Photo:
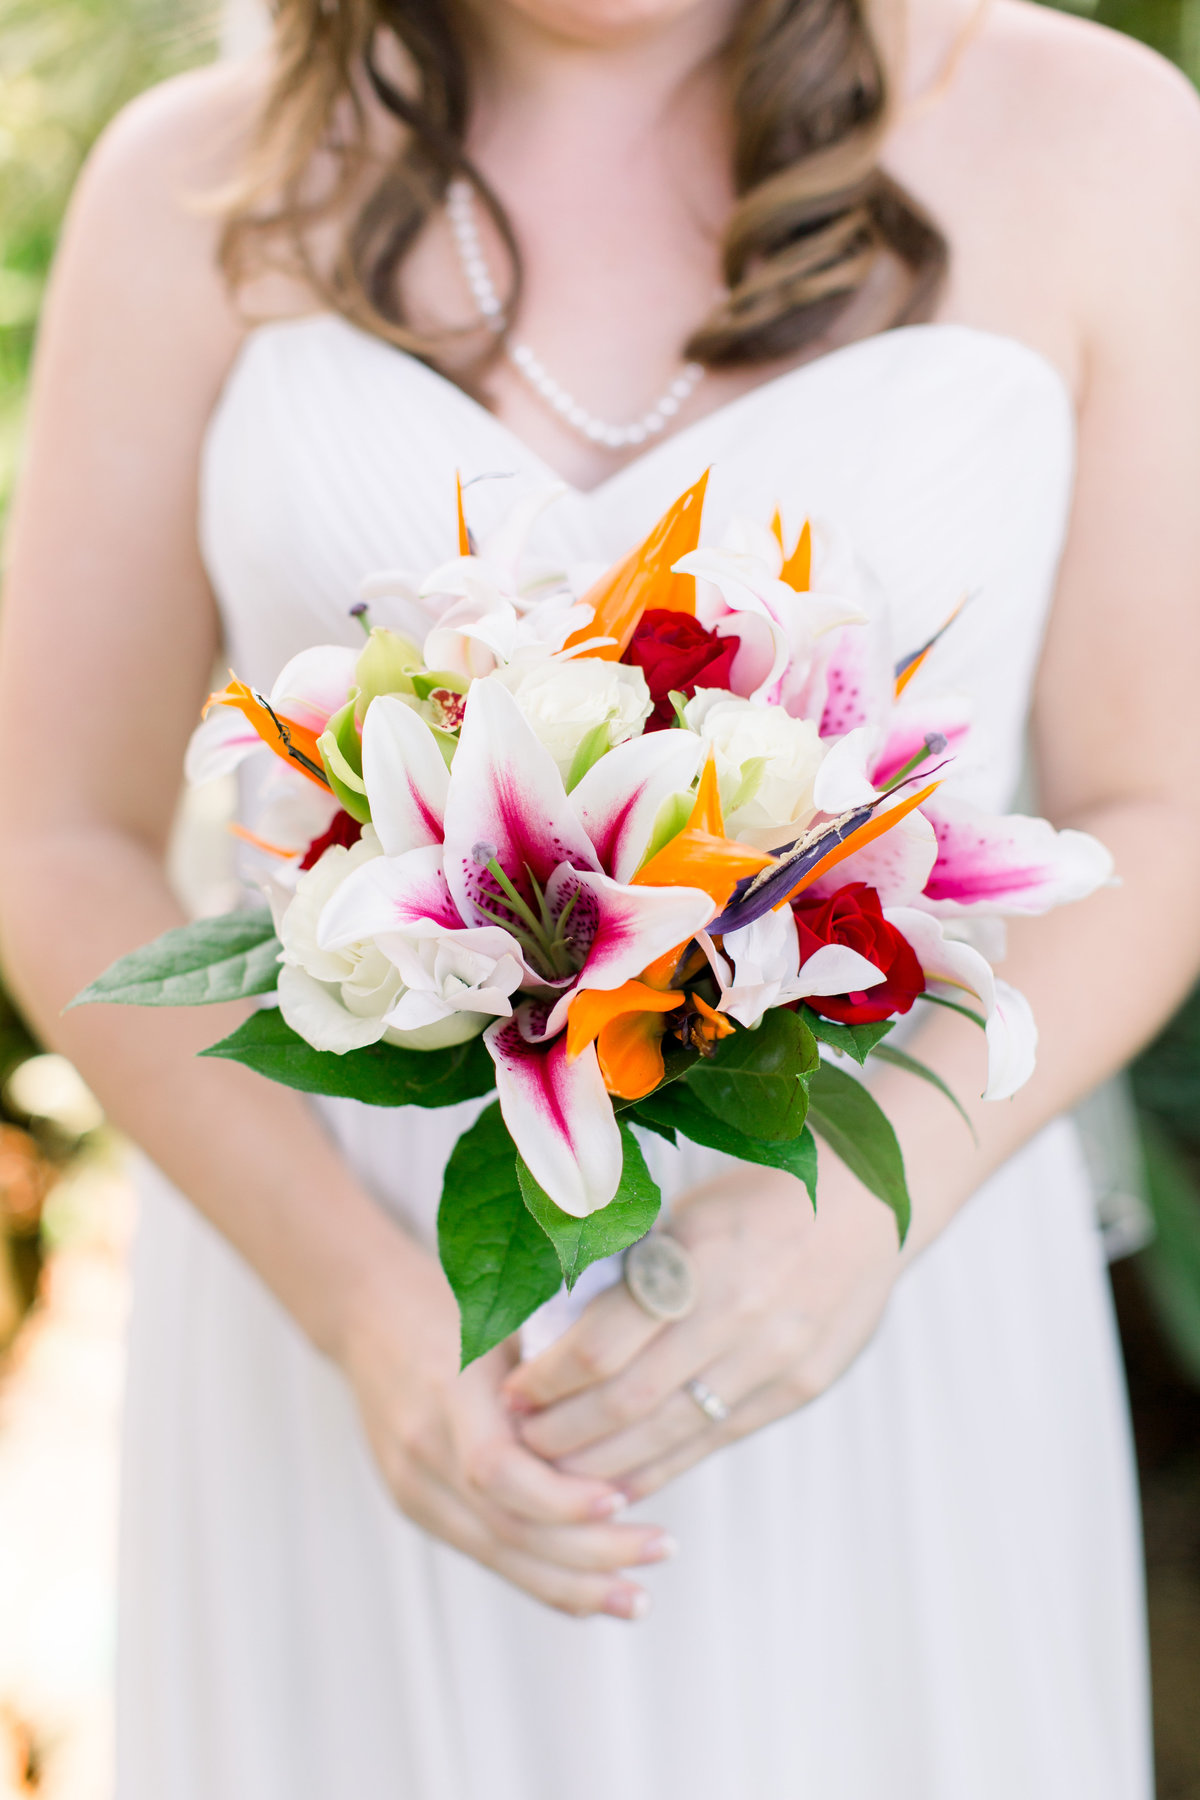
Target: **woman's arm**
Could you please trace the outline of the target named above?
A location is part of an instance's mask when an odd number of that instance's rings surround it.
[[[161,867],[188,737],[214,666],[219,630],[195,538],[198,459],[202,434],[241,331],[214,264],[215,225],[188,201],[224,176],[250,106],[246,74],[219,72],[177,82],[137,103],[100,146],[74,200],[44,319],[35,378],[29,458],[12,530],[0,674],[6,762],[0,792],[0,923],[6,972],[37,1029],[77,1063],[111,1114],[249,1261],[319,1349],[340,1361],[352,1382],[377,1459],[401,1506],[425,1526],[548,1602],[574,1612],[636,1612],[640,1591],[615,1571],[654,1556],[653,1528],[609,1524],[615,1497],[608,1483],[559,1475],[518,1444],[496,1397],[504,1358],[458,1379],[456,1310],[440,1270],[361,1188],[299,1097],[231,1065],[194,1056],[237,1022],[230,1010],[61,1009],[111,959],[181,921]]]
[[[601,1296],[565,1338],[508,1379],[511,1403],[537,1414],[524,1425],[526,1443],[573,1469],[617,1479],[640,1497],[708,1452],[823,1393],[870,1339],[901,1270],[935,1238],[977,1187],[1042,1126],[1121,1065],[1149,1037],[1187,991],[1200,964],[1200,348],[1194,298],[1200,290],[1200,111],[1179,76],[1106,35],[1091,81],[1090,126],[1071,112],[1071,83],[1060,74],[1058,103],[1071,161],[1055,171],[1049,149],[1040,177],[1057,188],[1061,228],[1071,243],[1075,287],[1054,297],[1076,327],[1082,369],[1078,482],[1068,543],[1038,683],[1034,720],[1043,809],[1056,823],[1091,830],[1113,850],[1121,884],[1043,919],[1015,922],[1002,974],[1029,997],[1041,1030],[1037,1075],[1011,1102],[970,1105],[978,1148],[938,1094],[895,1069],[883,1069],[875,1091],[899,1130],[914,1200],[914,1228],[901,1255],[889,1213],[825,1154],[816,1219],[796,1182],[756,1169],[746,1181],[719,1179],[689,1197],[671,1223],[700,1264],[702,1301],[686,1322],[657,1329],[619,1287]],[[941,1012],[927,1018],[913,1048],[965,1098],[983,1089],[982,1042],[969,1025]],[[735,1408],[726,1425],[708,1426],[679,1386],[697,1374]]]

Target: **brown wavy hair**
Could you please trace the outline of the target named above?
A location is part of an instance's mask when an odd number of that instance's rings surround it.
[[[433,362],[448,336],[419,332],[405,315],[399,272],[426,221],[455,177],[467,177],[500,233],[508,258],[507,315],[513,318],[521,288],[521,253],[504,207],[464,150],[472,101],[465,44],[469,24],[459,0],[276,0],[273,77],[242,178],[227,201],[221,251],[223,267],[235,286],[263,266],[282,266],[301,277],[318,298],[365,329]],[[892,291],[884,326],[925,316],[946,270],[947,247],[936,225],[877,164],[889,114],[885,64],[860,0],[746,0],[724,55],[732,99],[735,204],[721,247],[727,293],[686,344],[684,354],[710,366],[749,365],[795,354],[830,330],[884,255],[905,277]],[[401,128],[396,149],[383,156],[371,135],[367,97],[371,92]],[[401,46],[412,77],[399,87],[380,60],[381,35],[390,32]],[[332,221],[337,227],[337,254],[325,264],[312,251],[314,230]]]

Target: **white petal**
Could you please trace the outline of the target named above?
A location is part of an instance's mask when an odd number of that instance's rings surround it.
[[[491,1025],[484,1037],[495,1062],[497,1091],[505,1123],[531,1173],[560,1208],[581,1218],[606,1205],[617,1191],[623,1160],[623,1145],[610,1098],[606,1091],[593,1044],[572,1062],[567,1060],[565,1033],[545,1044],[531,1046],[522,1035],[516,1018]]]
[[[247,756],[264,747],[263,741],[239,710],[223,705],[214,707],[192,734],[186,752],[184,770],[186,781],[197,786],[233,773]]]
[[[323,906],[316,927],[316,942],[321,951],[335,951],[346,946],[390,934],[420,929],[427,921],[434,932],[459,929],[462,922],[451,900],[442,870],[442,854],[439,846],[427,846],[398,857],[377,857],[347,875]]]
[[[989,1054],[988,1081],[983,1098],[989,1100],[1007,1099],[1028,1080],[1034,1071],[1038,1036],[1032,1009],[1022,993],[998,978],[995,982],[995,1005],[985,1027]]]
[[[286,718],[319,733],[324,730],[330,717],[344,705],[355,682],[358,651],[339,645],[312,646],[287,662],[272,688],[270,698],[273,709]]]
[[[455,1046],[481,1034],[491,1020],[483,1015],[454,1012],[441,1019],[410,1030],[389,1027],[384,1035],[385,1041],[410,1049],[426,1051]]]
[[[813,802],[818,810],[830,815],[837,815],[876,799],[876,790],[867,772],[875,758],[878,734],[874,727],[863,724],[831,744],[817,773],[813,787]]]
[[[363,1017],[352,1014],[341,1002],[337,988],[318,981],[301,969],[286,964],[281,966],[278,984],[279,1009],[286,1023],[315,1049],[340,1054],[378,1042],[386,1030],[383,1017]]]
[[[665,730],[631,739],[604,754],[573,789],[571,801],[593,844],[604,870],[618,881],[627,882],[637,870],[651,836],[660,807],[672,793],[687,791],[695,775],[704,747],[700,738],[691,731]]]
[[[989,963],[971,946],[945,937],[941,921],[913,908],[886,909],[884,916],[906,936],[928,979],[959,989],[980,1002],[984,1016],[988,1050],[988,1077],[984,1098],[991,1100],[1007,1098],[1031,1076],[1036,1060],[1037,1032],[1031,1008],[1019,991],[995,977]]]
[[[830,943],[821,946],[801,966],[798,975],[787,991],[788,1000],[865,991],[886,979],[885,974],[861,955],[844,945]]]
[[[432,731],[416,712],[395,696],[380,696],[368,706],[363,729],[363,773],[374,824],[386,856],[396,856],[419,847],[440,843],[450,774]]]

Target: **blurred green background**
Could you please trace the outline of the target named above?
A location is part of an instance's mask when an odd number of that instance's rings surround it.
[[[1160,1800],[1200,1800],[1200,1033],[1200,992],[1132,1070],[1144,1168],[1137,1178],[1155,1224],[1153,1240],[1113,1271],[1129,1372],[1146,1507],[1158,1719]],[[69,193],[87,151],[109,117],[141,88],[215,54],[219,8],[210,0],[0,0],[0,528],[19,457],[29,364],[40,298]],[[79,1141],[68,1119],[39,1116],[30,1095],[57,1088],[11,1079],[38,1049],[0,989],[0,1354],[36,1293],[42,1246],[40,1203]],[[1200,81],[1200,0],[1085,0],[1069,7],[1144,40]]]

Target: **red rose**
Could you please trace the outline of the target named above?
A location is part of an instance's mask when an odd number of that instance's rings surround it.
[[[362,831],[362,825],[344,810],[338,810],[326,831],[310,843],[300,863],[300,869],[305,872],[314,866],[326,850],[334,846],[349,848],[359,841]]]
[[[805,1002],[816,1012],[847,1024],[874,1023],[908,1011],[926,984],[914,951],[899,930],[884,919],[878,893],[866,883],[856,882],[842,888],[830,898],[821,901],[803,894],[792,903],[799,934],[801,965],[820,947],[834,942],[854,950],[884,972],[885,980],[864,991],[829,997],[811,997]]]
[[[622,660],[643,669],[654,707],[644,730],[649,731],[670,727],[676,718],[669,696],[672,689],[691,699],[697,686],[728,688],[731,666],[740,644],[736,638],[722,637],[704,627],[690,614],[667,609],[648,609],[642,616]]]

